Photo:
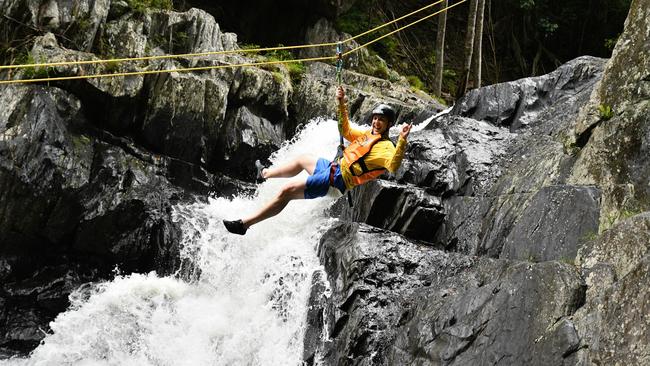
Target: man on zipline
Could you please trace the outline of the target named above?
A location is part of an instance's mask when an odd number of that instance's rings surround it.
[[[388,136],[389,129],[396,121],[396,113],[389,105],[379,104],[372,112],[372,125],[370,130],[365,131],[353,128],[350,125],[344,89],[339,86],[336,96],[342,120],[342,136],[352,143],[344,151],[340,161],[331,162],[323,158],[319,159],[311,155],[302,155],[289,163],[275,168],[268,168],[261,170],[261,178],[292,177],[297,175],[304,169],[310,174],[306,179],[294,180],[286,184],[275,198],[260,210],[248,218],[232,221],[222,221],[229,232],[242,235],[253,225],[280,213],[292,199],[310,199],[325,196],[332,185],[343,193],[347,190],[377,178],[387,170],[394,173],[401,165],[412,124],[406,124],[401,129],[397,145],[395,147]]]

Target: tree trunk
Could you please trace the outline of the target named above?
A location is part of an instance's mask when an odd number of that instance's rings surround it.
[[[474,88],[480,88],[482,80],[482,48],[483,36],[484,20],[485,0],[478,0],[475,33],[474,41],[473,58],[473,72]]]
[[[475,31],[475,27],[477,11],[478,0],[471,0],[470,4],[466,37],[464,51],[465,60],[456,94],[456,99],[460,98],[466,93],[472,61],[473,48]]]
[[[500,64],[498,63],[496,47],[495,32],[494,28],[495,28],[492,16],[492,0],[488,0],[487,4],[488,10],[488,28],[489,30],[488,35],[488,39],[491,47],[494,76],[492,80],[495,84],[496,83],[500,82]]]
[[[435,63],[434,84],[434,96],[440,97],[442,92],[442,85],[444,65],[444,52],[445,40],[446,26],[447,14],[446,11],[440,14],[438,18],[438,23],[435,55],[436,65]],[[444,0],[441,5],[444,10],[448,5],[448,0]]]

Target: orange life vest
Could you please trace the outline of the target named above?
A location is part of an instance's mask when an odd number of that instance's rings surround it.
[[[347,166],[353,176],[352,179],[354,186],[360,185],[377,178],[383,174],[386,170],[385,168],[373,169],[372,170],[368,169],[363,158],[372,148],[376,143],[384,139],[382,135],[373,135],[372,130],[368,130],[349,145],[343,152],[344,159],[345,163],[342,163]],[[352,167],[356,162],[361,169],[362,173],[357,175]]]

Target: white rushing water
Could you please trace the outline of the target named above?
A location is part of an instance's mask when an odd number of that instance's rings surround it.
[[[183,256],[190,259],[198,269],[197,280],[188,282],[176,277],[160,277],[154,273],[118,276],[112,281],[82,288],[71,295],[72,304],[69,310],[59,315],[51,324],[51,332],[29,358],[0,361],[1,365],[298,365],[302,359],[302,345],[312,273],[321,269],[316,253],[316,246],[330,219],[324,213],[339,194],[334,189],[323,199],[292,201],[281,214],[250,229],[245,237],[228,233],[221,223],[221,219],[235,219],[251,214],[272,198],[288,179],[272,179],[260,185],[254,197],[216,198],[205,204],[200,203],[176,207],[175,217],[183,224],[184,237]],[[305,153],[332,159],[338,139],[335,121],[316,120],[307,125],[294,140],[275,153],[271,159],[274,164],[280,164]],[[397,128],[393,128],[392,134],[398,134]]]

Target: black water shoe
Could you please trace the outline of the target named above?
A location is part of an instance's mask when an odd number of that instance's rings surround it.
[[[247,230],[242,220],[238,220],[232,221],[223,220],[223,223],[227,230],[231,233],[237,234],[240,235],[245,235]]]

